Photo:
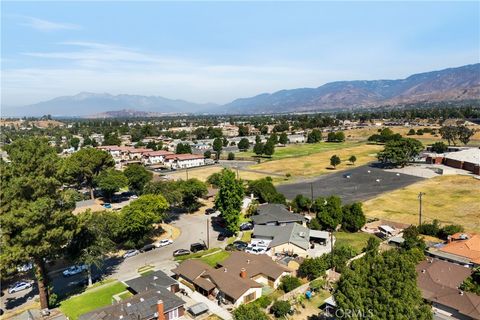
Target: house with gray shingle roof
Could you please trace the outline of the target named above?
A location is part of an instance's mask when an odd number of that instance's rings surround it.
[[[266,204],[262,204],[257,207],[256,215],[252,216],[252,220],[255,225],[284,225],[292,223],[299,223],[303,224],[305,222],[305,218],[302,215],[290,212],[285,206],[281,204],[268,203]]]

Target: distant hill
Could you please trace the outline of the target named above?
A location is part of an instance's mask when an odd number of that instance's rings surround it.
[[[50,114],[54,116],[90,116],[97,117],[97,114],[118,110],[123,110],[138,111],[146,113],[151,113],[155,115],[176,114],[190,113],[217,106],[214,104],[199,104],[181,100],[173,100],[158,96],[126,95],[128,94],[113,95],[106,93],[99,94],[95,93],[83,92],[73,96],[64,96],[55,98],[51,100],[38,103],[20,108],[13,108],[2,113],[9,115],[9,113],[17,113],[11,115],[22,115],[41,116],[46,114]]]
[[[456,68],[451,68],[438,71],[416,74],[405,79],[395,80],[349,81],[331,82],[316,88],[305,88],[279,91],[271,94],[265,93],[253,97],[238,99],[221,107],[223,113],[262,113],[316,111],[365,107],[372,107],[384,105],[395,105],[428,101],[446,101],[476,99],[480,99],[480,63]]]
[[[116,117],[142,117],[194,113],[231,114],[250,114],[338,110],[391,105],[392,106],[422,102],[457,101],[465,100],[480,99],[480,63],[413,75],[405,79],[395,80],[367,80],[331,82],[316,88],[303,88],[279,91],[274,93],[264,93],[253,97],[237,99],[225,105],[207,104],[201,104],[180,100],[173,100],[158,96],[146,96],[122,94],[118,95],[91,93],[85,92],[72,96],[65,96],[32,105],[19,108],[2,108],[2,116],[40,116],[48,114],[55,116],[77,116],[97,118]]]

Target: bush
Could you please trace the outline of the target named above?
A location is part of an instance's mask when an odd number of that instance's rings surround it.
[[[310,285],[310,290],[314,291],[312,292],[317,292],[321,290],[325,284],[326,283],[325,279],[321,278],[319,279],[318,279],[311,281],[309,287]]]
[[[452,235],[456,233],[463,232],[464,230],[465,229],[461,226],[459,225],[455,225],[451,224],[453,225],[447,225],[441,228],[438,234],[438,237],[445,240],[449,237],[448,236]]]
[[[236,320],[268,320],[268,316],[259,308],[259,306],[253,303],[249,303],[251,304],[245,304],[241,305],[236,309],[233,312],[233,319]]]
[[[407,134],[408,135],[415,135],[416,133],[414,129],[410,129]]]
[[[259,307],[264,309],[268,307],[272,302],[272,298],[269,296],[261,296],[261,297],[254,301],[254,304],[258,305]]]
[[[208,150],[204,152],[204,157],[208,159],[210,159],[212,154],[213,153],[209,150]]]
[[[228,160],[234,160],[235,158],[235,154],[232,152],[231,151],[228,155]]]
[[[424,223],[418,227],[419,234],[420,233],[424,235],[432,236],[436,237],[438,234],[440,230],[439,222],[436,218],[432,223]]]
[[[278,301],[275,301],[270,310],[273,315],[278,318],[285,317],[289,312],[291,308],[290,302],[286,301],[276,300]]]
[[[293,290],[301,285],[301,280],[295,277],[291,276],[286,275],[288,276],[284,276],[281,280],[279,288],[283,290],[285,293],[289,292]]]

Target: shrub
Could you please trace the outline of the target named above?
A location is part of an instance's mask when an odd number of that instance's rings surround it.
[[[249,304],[245,304],[241,305],[236,309],[233,312],[233,319],[236,320],[268,320],[268,318],[266,314],[260,309],[258,305],[257,305],[253,303]]]
[[[234,160],[235,158],[235,154],[232,152],[231,151],[228,155],[228,160]]]
[[[301,280],[295,277],[286,275],[281,280],[281,282],[279,288],[283,290],[285,292],[289,292],[293,290],[301,285]]]
[[[278,301],[275,301],[270,310],[273,315],[278,318],[285,317],[289,312],[291,308],[290,302],[286,301],[276,300]]]
[[[254,301],[254,304],[258,305],[259,307],[264,309],[268,307],[272,302],[272,298],[269,296],[264,295],[266,296],[261,296],[261,297]]]

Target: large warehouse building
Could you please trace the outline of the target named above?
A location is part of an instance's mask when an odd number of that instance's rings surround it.
[[[426,162],[432,164],[443,164],[447,166],[468,171],[469,171],[475,174],[480,175],[480,148],[469,148],[458,151],[441,154],[429,154],[426,159]]]

